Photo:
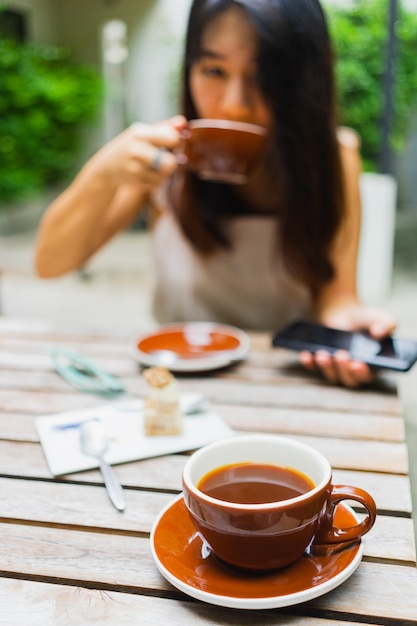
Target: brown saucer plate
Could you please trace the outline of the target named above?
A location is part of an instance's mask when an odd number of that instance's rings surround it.
[[[151,546],[154,559],[161,574],[174,586],[190,596],[211,604],[232,608],[255,609],[269,609],[294,605],[320,596],[340,585],[356,570],[362,558],[363,550],[363,540],[332,555],[320,556],[304,555],[294,564],[283,570],[262,574],[247,573],[227,566],[217,559],[203,542],[193,526],[181,494],[162,511],[154,524],[151,535]],[[352,525],[358,521],[354,513],[348,506],[339,504],[336,514],[336,522],[340,527]]]
[[[130,350],[133,357],[143,365],[150,366],[161,365],[161,359],[159,355],[165,351],[171,352],[178,357],[167,366],[172,372],[196,372],[216,369],[227,366],[234,362],[245,358],[249,349],[250,341],[247,333],[240,329],[230,325],[207,322],[188,322],[182,323],[161,325],[157,330],[148,334],[132,338],[130,345]]]

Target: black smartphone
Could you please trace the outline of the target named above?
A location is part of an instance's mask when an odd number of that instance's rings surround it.
[[[417,360],[417,341],[391,336],[378,341],[365,332],[357,331],[348,331],[327,327],[310,321],[296,321],[274,335],[272,341],[273,347],[282,347],[298,351],[307,350],[314,353],[321,349],[325,349],[332,354],[340,349],[348,351],[353,358],[367,363],[372,366],[407,372]]]

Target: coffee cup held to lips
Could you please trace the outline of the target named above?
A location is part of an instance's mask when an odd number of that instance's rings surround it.
[[[245,183],[249,174],[256,163],[261,157],[266,145],[267,132],[264,127],[253,124],[228,120],[209,119],[190,120],[187,127],[182,134],[183,140],[176,152],[178,161],[188,169],[195,172],[201,179],[226,183],[239,184]]]
[[[376,505],[370,494],[360,488],[344,485],[333,485],[331,466],[324,456],[313,448],[295,440],[273,435],[246,435],[229,438],[210,444],[193,453],[187,461],[183,473],[183,497],[195,528],[217,557],[229,565],[250,570],[265,571],[283,568],[298,560],[310,545],[350,543],[357,540],[371,529],[376,517]],[[363,520],[347,528],[339,528],[334,525],[334,512],[338,503],[344,500],[358,501],[367,511]]]

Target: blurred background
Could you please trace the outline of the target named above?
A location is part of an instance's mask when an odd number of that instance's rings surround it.
[[[145,218],[116,238],[81,271],[54,280],[39,280],[34,276],[32,258],[37,225],[48,203],[65,187],[85,160],[100,146],[135,120],[152,123],[169,117],[178,111],[177,87],[181,71],[180,58],[190,0],[4,0],[0,3],[0,315],[35,318],[67,325],[88,325],[95,329],[117,326],[128,333],[146,330],[155,325],[150,307],[153,276],[148,228]],[[388,307],[399,319],[398,334],[417,338],[417,75],[417,0],[327,0],[323,2],[334,42],[341,125],[354,128],[361,136],[364,173],[362,177],[363,223],[358,271],[359,289],[363,300]],[[403,376],[413,397],[413,408],[406,411],[410,459],[417,457],[417,414],[416,385],[409,376]],[[417,463],[412,463],[411,471],[417,503]]]
[[[183,39],[191,0],[71,0],[9,0],[0,4],[0,311],[1,315],[37,316],[71,322],[84,321],[97,325],[121,324],[130,328],[154,325],[148,302],[153,280],[146,219],[141,220],[98,254],[84,271],[59,279],[40,281],[34,276],[32,264],[33,246],[37,225],[47,204],[65,187],[85,160],[101,145],[135,120],[152,123],[169,117],[178,111],[178,87]],[[334,43],[341,124],[355,129],[361,137],[365,173],[362,177],[363,223],[358,273],[359,292],[365,301],[390,307],[398,316],[402,333],[417,335],[413,317],[417,301],[415,278],[417,263],[417,61],[417,0],[324,0],[324,5]],[[114,296],[109,307],[108,293]]]

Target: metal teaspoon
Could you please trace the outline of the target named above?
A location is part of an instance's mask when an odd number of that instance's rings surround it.
[[[124,510],[126,506],[123,490],[118,480],[111,467],[104,459],[104,455],[110,445],[102,423],[98,418],[93,418],[83,423],[80,428],[80,437],[81,447],[84,454],[97,458],[99,461],[100,468],[109,497],[116,509],[120,511]]]

